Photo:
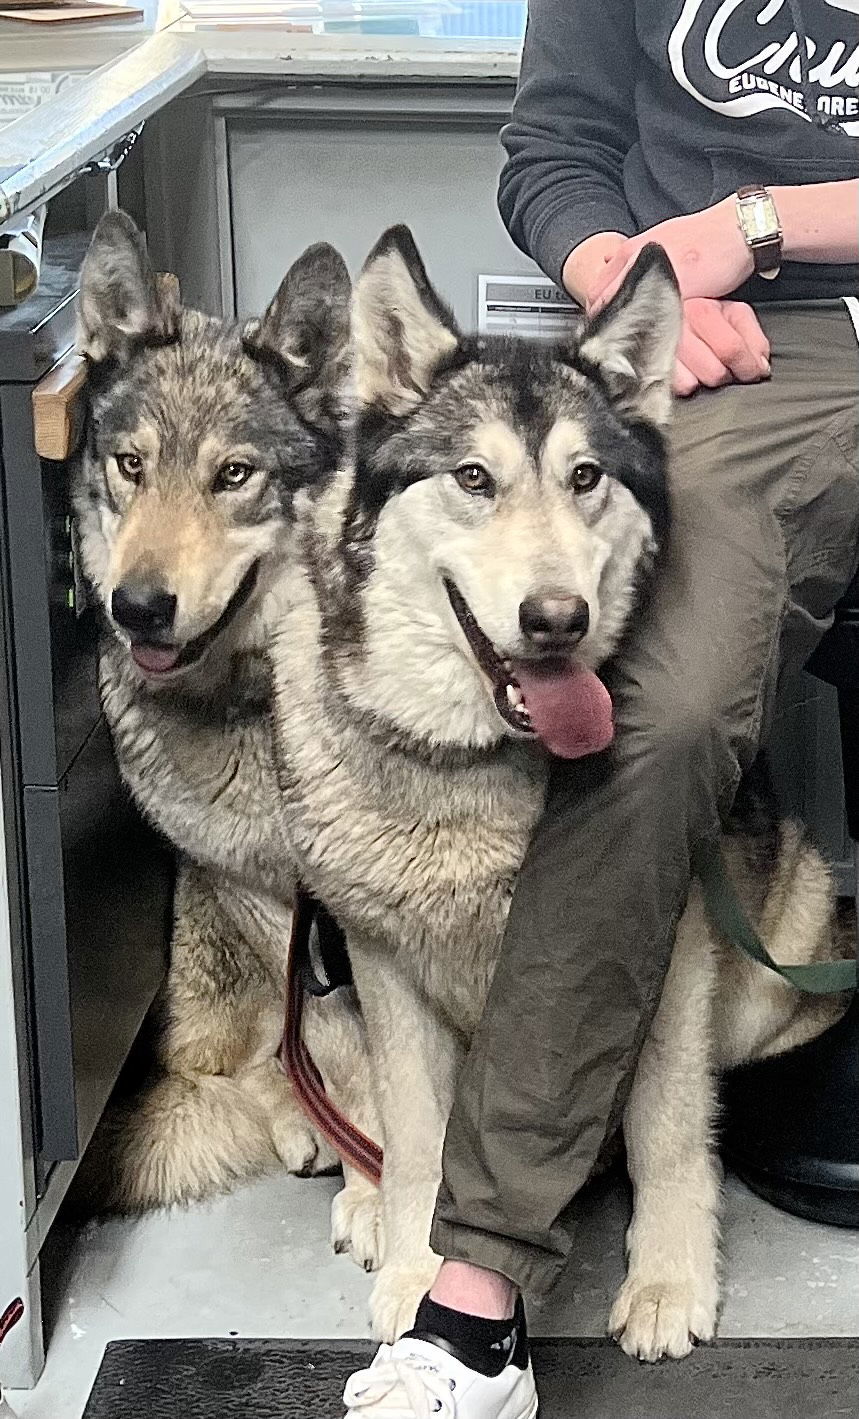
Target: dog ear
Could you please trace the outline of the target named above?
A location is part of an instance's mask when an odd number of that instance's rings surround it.
[[[396,415],[405,413],[427,395],[434,374],[441,362],[450,358],[462,338],[452,314],[431,286],[410,230],[403,225],[389,229],[373,249],[356,284],[353,306],[353,327],[355,347],[355,385],[358,402],[365,406],[379,405]]]
[[[273,359],[282,367],[290,396],[297,399],[305,416],[311,419],[343,387],[350,359],[350,311],[351,281],[344,260],[335,248],[327,243],[318,243],[305,250],[288,271],[264,315],[245,324],[242,334],[245,347],[252,356]]]
[[[178,325],[180,302],[177,283],[157,280],[146,252],[144,239],[130,217],[119,211],[110,211],[100,219],[83,262],[79,291],[77,344],[80,352],[96,363],[109,358],[122,358],[127,352],[131,341],[142,338],[169,339],[175,334]]]
[[[651,243],[643,248],[616,295],[585,327],[578,345],[579,356],[597,367],[612,395],[621,407],[660,426],[667,424],[670,418],[672,399],[671,387],[677,348],[682,328],[682,304],[676,278],[667,255],[659,245]]]

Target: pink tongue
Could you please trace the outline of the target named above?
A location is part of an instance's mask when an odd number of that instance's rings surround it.
[[[131,654],[136,664],[147,673],[164,673],[174,668],[179,659],[180,651],[174,648],[142,645],[132,645]]]
[[[522,691],[533,729],[550,751],[560,757],[572,759],[602,751],[610,745],[614,736],[612,702],[608,692],[594,671],[560,662],[540,667],[535,663],[519,662],[514,665],[514,672]]]

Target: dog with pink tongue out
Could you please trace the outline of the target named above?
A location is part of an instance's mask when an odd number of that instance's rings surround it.
[[[378,242],[356,285],[352,308],[354,436],[348,464],[304,514],[302,564],[272,638],[275,740],[293,855],[303,882],[329,907],[346,932],[383,1117],[385,1257],[371,1300],[376,1333],[389,1341],[409,1327],[439,1264],[428,1245],[444,1132],[458,1069],[480,1017],[500,947],[515,880],[544,802],[551,754],[571,759],[608,750],[614,735],[611,699],[597,672],[618,645],[653,573],[669,519],[665,437],[682,308],[672,270],[661,248],[647,248],[612,303],[565,345],[466,337],[431,286],[408,229],[395,227]]]
[[[428,1245],[444,1136],[459,1068],[479,1020],[500,949],[516,878],[544,803],[552,754],[572,759],[609,750],[614,732],[611,699],[599,676],[639,609],[668,529],[666,430],[682,308],[673,274],[662,249],[647,246],[612,302],[562,345],[465,337],[430,284],[410,233],[397,227],[381,238],[357,281],[352,304],[352,430],[346,463],[311,506],[296,502],[301,548],[286,610],[272,622],[275,751],[292,854],[303,882],[328,906],[345,930],[364,1022],[383,1137],[384,1260],[370,1301],[376,1334],[389,1342],[408,1329],[440,1263]],[[721,1066],[799,1041],[825,1022],[790,989],[713,940],[695,893],[683,917],[660,1009],[641,1056],[624,1124],[635,1189],[629,1269],[609,1321],[625,1350],[644,1359],[683,1355],[714,1332],[718,1299],[719,1170],[712,1148],[713,1078]],[[770,867],[763,868],[759,843],[738,835],[725,840],[729,864],[742,899],[778,959],[831,954],[831,884],[826,867],[795,826],[773,824]]]

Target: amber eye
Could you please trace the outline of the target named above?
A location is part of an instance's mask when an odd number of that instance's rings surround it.
[[[235,490],[245,485],[253,474],[255,470],[251,465],[237,461],[233,461],[224,465],[217,474],[213,485],[215,492]]]
[[[602,470],[596,463],[586,461],[578,464],[574,467],[570,478],[570,485],[576,494],[582,494],[593,490],[602,479]]]
[[[139,484],[143,471],[143,460],[140,455],[133,453],[115,454],[115,460],[121,476],[135,485]]]
[[[495,490],[495,484],[490,474],[479,464],[467,464],[456,469],[453,475],[460,488],[469,494],[490,497],[494,496]]]

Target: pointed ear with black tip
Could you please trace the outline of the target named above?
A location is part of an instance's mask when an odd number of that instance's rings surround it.
[[[167,340],[175,334],[178,327],[180,304],[178,284],[158,281],[147,256],[144,239],[130,217],[119,211],[111,211],[101,217],[83,262],[79,291],[77,344],[79,351],[94,363],[125,356],[132,342],[139,339]]]
[[[669,423],[672,405],[672,381],[677,349],[682,328],[682,301],[672,266],[663,248],[653,242],[644,247],[615,296],[584,328],[578,346],[579,355],[598,369],[613,398],[621,408],[660,427]]]
[[[343,257],[329,243],[318,243],[308,248],[291,267],[262,318],[248,321],[242,330],[244,347],[254,357],[276,361],[284,375],[289,396],[295,398],[303,416],[313,421],[331,409],[331,399],[340,399],[350,361],[350,313],[351,281]]]
[[[356,284],[353,311],[356,393],[360,405],[381,407],[395,415],[405,414],[426,396],[437,368],[455,353],[462,337],[452,314],[431,286],[410,230],[403,225],[389,229],[373,249]]]

